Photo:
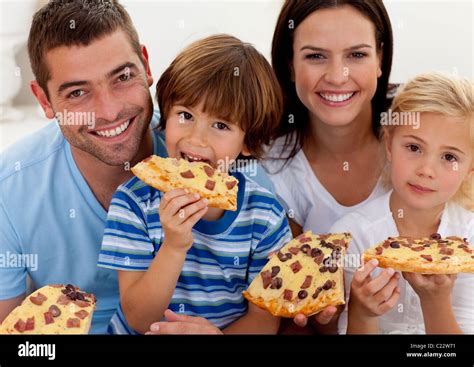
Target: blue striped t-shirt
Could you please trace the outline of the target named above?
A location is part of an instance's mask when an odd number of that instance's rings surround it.
[[[169,306],[171,310],[188,315],[204,317],[219,328],[224,328],[247,313],[247,301],[243,298],[242,293],[266,263],[269,252],[277,250],[291,239],[291,234],[284,209],[271,193],[240,172],[235,172],[231,174],[239,180],[238,200],[238,211],[225,211],[224,216],[215,221],[200,220],[192,229],[194,243],[187,253],[185,261]],[[163,193],[147,185],[136,177],[119,187],[113,197],[109,210],[98,265],[102,267],[128,271],[146,271],[164,240],[164,235],[160,221],[158,209]],[[113,333],[135,333],[127,324],[120,306],[110,324],[109,331]]]

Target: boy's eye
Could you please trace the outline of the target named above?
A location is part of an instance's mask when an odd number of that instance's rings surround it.
[[[213,126],[220,130],[230,130],[228,126],[224,123],[220,122],[216,122]]]
[[[82,90],[75,90],[70,93],[69,93],[67,97],[72,99],[82,97],[85,92]]]
[[[456,162],[458,160],[457,157],[452,154],[448,153],[447,153],[443,155],[443,159],[449,162]]]
[[[414,153],[420,152],[420,148],[417,145],[413,144],[409,144],[406,146],[409,151],[412,152],[416,152]]]
[[[183,111],[178,113],[179,119],[180,122],[184,122],[185,120],[189,120],[193,118],[193,117],[190,113]]]

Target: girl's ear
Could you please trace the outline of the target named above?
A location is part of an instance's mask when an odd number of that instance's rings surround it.
[[[383,139],[385,148],[386,156],[388,162],[391,162],[391,145],[393,136],[390,132],[388,128],[384,127],[386,128],[383,128]]]

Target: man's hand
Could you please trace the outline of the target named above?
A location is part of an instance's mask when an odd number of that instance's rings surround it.
[[[338,308],[334,306],[328,306],[316,315],[309,318],[302,314],[298,314],[293,318],[294,322],[297,326],[304,327],[306,326],[309,320],[311,320],[319,324],[324,325],[328,324],[338,312]]]
[[[160,221],[164,232],[166,245],[173,248],[187,251],[193,245],[192,228],[203,216],[207,211],[208,199],[200,199],[199,195],[194,193],[189,193],[184,189],[176,189],[166,193],[162,198],[159,208]]]
[[[158,322],[154,323],[150,326],[150,330],[145,335],[155,335],[178,334],[223,334],[221,330],[205,319],[201,317],[194,317],[175,313],[169,309],[165,311],[164,315],[167,321],[165,322]]]
[[[456,274],[445,275],[443,274],[424,274],[403,272],[403,276],[420,298],[421,302],[425,301],[434,300],[434,301],[442,299],[450,299],[456,278]]]

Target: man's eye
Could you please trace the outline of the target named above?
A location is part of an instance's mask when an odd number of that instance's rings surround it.
[[[224,123],[220,122],[216,122],[213,126],[220,130],[230,130],[228,126]]]
[[[131,73],[125,73],[121,75],[120,75],[118,79],[120,80],[118,81],[124,82],[130,80],[132,77]]]
[[[71,99],[77,98],[83,96],[84,92],[83,90],[74,90],[74,91],[68,94],[68,98],[73,98]]]
[[[456,162],[458,160],[456,156],[452,154],[448,153],[446,153],[445,155],[444,153],[443,159],[449,162]]]
[[[417,145],[413,144],[409,144],[408,146],[407,144],[407,149],[411,152],[419,152],[420,150],[420,149]]]

